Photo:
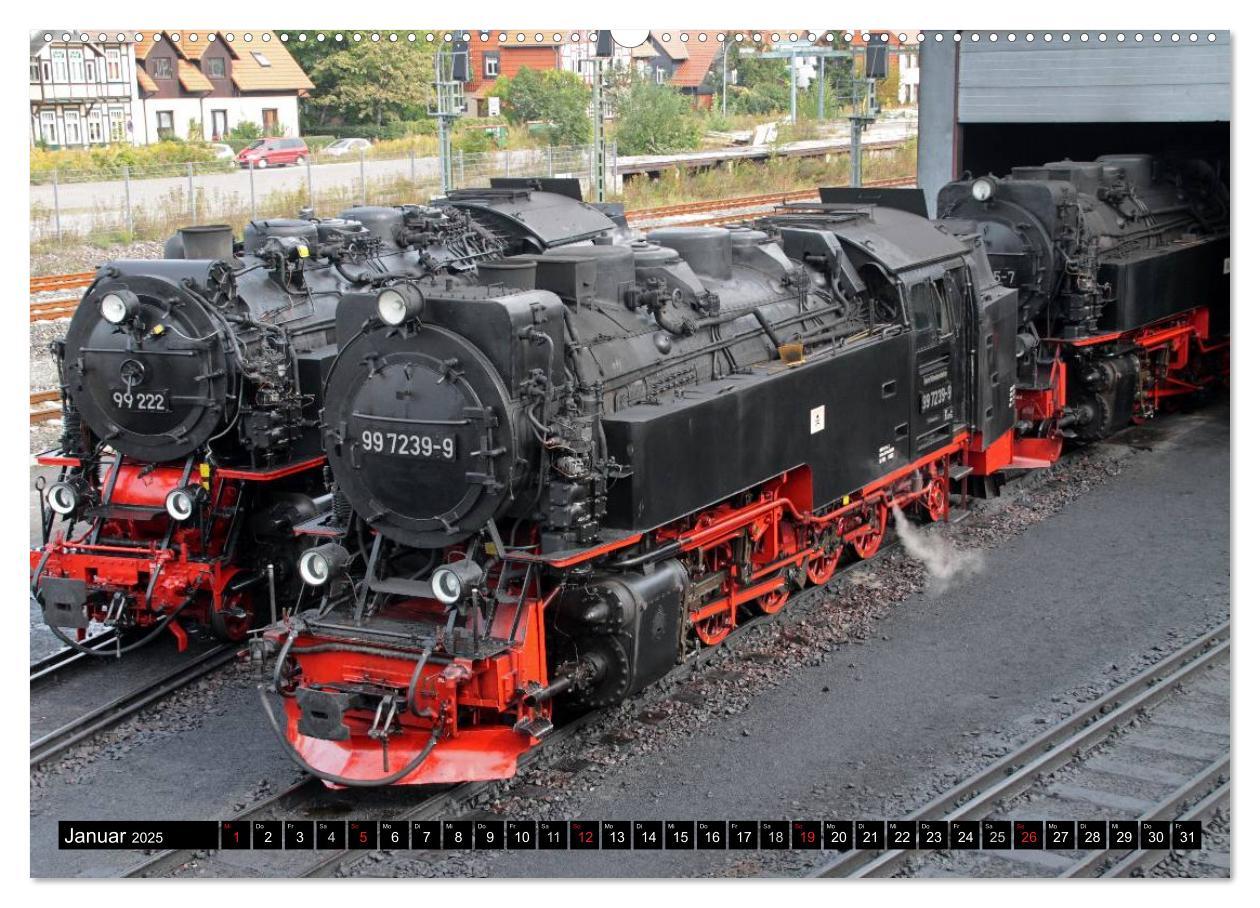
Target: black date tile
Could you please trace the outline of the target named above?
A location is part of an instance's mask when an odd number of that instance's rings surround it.
[[[888,847],[895,849],[912,850],[917,848],[917,827],[914,822],[906,821],[888,821],[886,825],[886,839]]]
[[[1108,824],[1108,841],[1107,848],[1112,849],[1134,849],[1138,847],[1139,839],[1138,825],[1137,821],[1121,820],[1110,820]]]
[[[1077,848],[1084,850],[1100,850],[1107,848],[1107,821],[1095,820],[1077,821]]]
[[[280,850],[283,845],[283,830],[281,821],[253,821],[251,825],[252,839],[252,847],[261,850]]]
[[[823,840],[823,847],[829,850],[846,851],[853,849],[854,837],[854,821],[827,820],[822,822]]]
[[[505,826],[505,820],[476,820],[474,824],[473,832],[474,840],[474,847],[478,850],[498,850],[504,848]]]
[[[671,850],[692,850],[696,848],[696,829],[697,825],[695,821],[688,820],[686,821],[665,821],[664,826],[664,834],[665,848]]]
[[[349,821],[349,849],[354,850],[374,850],[378,847],[377,826],[376,821]]]
[[[945,849],[949,847],[949,824],[945,821],[919,821],[917,827],[918,848],[931,850],[938,849]]]
[[[727,846],[727,822],[723,820],[715,821],[703,821],[697,821],[697,848],[703,850],[725,850]]]
[[[790,844],[790,831],[788,821],[759,821],[759,848],[764,849],[787,849]]]
[[[442,850],[470,850],[473,846],[473,833],[471,821],[442,821]]]
[[[1075,821],[1052,820],[1045,822],[1045,848],[1053,850],[1076,850],[1076,825]]]
[[[441,837],[442,825],[440,821],[410,821],[410,847],[414,850],[439,850],[441,846]]]
[[[315,837],[315,826],[314,821],[283,821],[283,846],[285,850],[307,850],[316,848]]]
[[[573,850],[598,850],[600,846],[600,834],[598,822],[593,821],[569,821],[569,847]]]
[[[882,850],[885,846],[885,821],[867,820],[857,820],[855,824],[855,838],[856,848],[860,850]]]
[[[820,850],[822,846],[822,825],[820,821],[796,820],[791,822],[791,848],[798,850]]]
[[[1185,850],[1200,850],[1202,846],[1202,821],[1185,821],[1179,820],[1172,823],[1172,844],[1174,848]]]
[[[950,821],[950,849],[957,850],[974,850],[980,848],[980,825],[978,821]]]
[[[982,848],[999,850],[1012,848],[1012,821],[985,820],[981,822]]]
[[[409,848],[409,825],[403,821],[379,821],[378,826],[378,842],[380,848],[390,850],[405,850]]]
[[[505,833],[506,847],[510,850],[531,850],[538,848],[538,823],[534,821],[510,821],[506,822]]]
[[[1045,849],[1044,826],[1044,821],[1013,821],[1013,847],[1018,850],[1041,850]]]
[[[540,820],[538,824],[538,836],[539,850],[568,850],[570,846],[570,832],[571,824],[566,821]],[[596,848],[599,841],[594,838]]]
[[[322,850],[344,850],[346,846],[346,821],[316,821],[316,846]]]
[[[758,832],[758,825],[756,821],[742,820],[731,820],[728,824],[727,840],[729,849],[752,850],[757,849],[759,841]]]
[[[600,825],[601,835],[601,848],[608,850],[628,850],[632,848],[631,835],[631,821],[603,821]]]
[[[637,850],[662,850],[664,846],[664,824],[660,821],[633,821],[631,829],[633,848]]]

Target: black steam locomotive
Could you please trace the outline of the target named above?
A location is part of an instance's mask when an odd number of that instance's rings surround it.
[[[1092,162],[1064,161],[1014,169],[1006,178],[985,177],[948,184],[939,195],[938,214],[950,231],[981,236],[994,272],[1020,293],[1017,396],[1018,430],[1012,444],[1015,458],[1029,467],[1057,458],[1064,436],[1097,441],[1137,418],[1149,418],[1168,401],[1197,393],[1228,375],[1229,197],[1217,169],[1202,160],[1157,159],[1147,154],[1105,155]]]
[[[76,647],[94,621],[114,627],[133,649],[169,627],[184,647],[184,624],[207,626],[223,639],[240,640],[261,613],[275,617],[296,591],[294,524],[315,514],[326,495],[318,422],[324,378],[337,353],[332,346],[338,302],[347,291],[361,291],[442,274],[449,281],[467,280],[477,262],[504,254],[505,240],[457,207],[353,208],[332,219],[274,219],[251,222],[236,246],[229,227],[189,227],[168,241],[163,261],[114,261],[101,268],[54,351],[61,374],[64,426],[60,449],[38,458],[61,473],[44,491],[44,544],[31,553],[31,590],[55,634]]]
[[[285,695],[283,716],[262,696],[273,725],[297,762],[335,785],[407,784],[504,777],[549,728],[555,702],[581,709],[614,703],[662,676],[694,638],[708,645],[722,640],[746,611],[778,612],[793,590],[828,581],[844,556],[867,557],[877,551],[893,506],[946,518],[951,484],[965,477],[974,437],[1002,438],[1012,431],[1018,291],[998,283],[977,237],[960,237],[897,206],[843,202],[787,209],[749,228],[669,228],[627,242],[610,219],[589,243],[515,255],[482,266],[476,285],[406,282],[379,293],[347,293],[337,311],[338,356],[328,375],[322,422],[334,493],[332,509],[299,530],[326,540],[302,556],[301,576],[324,593],[317,605],[268,630],[256,654],[275,654],[272,689]],[[517,188],[486,196],[502,215],[531,203],[532,190]]]

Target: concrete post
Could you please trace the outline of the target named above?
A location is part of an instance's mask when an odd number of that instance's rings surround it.
[[[129,167],[124,165],[122,169],[124,186],[124,206],[128,237],[131,238],[134,234],[134,216],[132,211]]]
[[[62,237],[61,218],[59,200],[59,171],[54,169],[52,183],[53,189],[54,215],[56,237],[59,243]]]
[[[189,211],[191,220],[194,224],[197,220],[196,211],[196,206],[193,165],[190,161],[187,165],[188,192],[189,200]]]
[[[365,153],[364,149],[360,148],[359,153],[361,192],[361,204],[367,206],[367,193],[365,167]]]
[[[257,219],[256,204],[256,195],[254,175],[254,165],[252,159],[248,161],[250,192],[250,202],[251,220]]]
[[[311,160],[309,154],[305,160],[308,194],[308,205],[313,208],[314,207],[313,192],[313,176]]]

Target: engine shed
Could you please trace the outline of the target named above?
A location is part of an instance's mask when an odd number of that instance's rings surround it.
[[[926,32],[920,47],[921,78],[918,183],[924,189],[933,216],[938,189],[966,173],[1004,175],[1027,161],[1090,160],[1107,153],[1182,153],[1216,163],[1228,185],[1231,106],[1231,42],[1227,30],[1125,32]]]

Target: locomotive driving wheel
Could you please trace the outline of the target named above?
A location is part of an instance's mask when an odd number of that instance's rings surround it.
[[[756,605],[759,611],[766,615],[771,615],[780,611],[786,604],[790,596],[790,589],[785,581],[780,587],[771,592],[764,594],[756,599]]]
[[[842,553],[842,549],[838,547],[833,551],[829,552],[825,550],[819,555],[810,561],[806,569],[806,576],[812,584],[821,586],[827,583],[834,574],[838,566]]]
[[[870,559],[879,549],[885,534],[888,513],[886,504],[880,500],[873,505],[873,514],[868,516],[867,524],[853,540],[852,545],[857,556],[862,559]]]
[[[693,625],[698,639],[706,645],[711,646],[718,644],[727,637],[734,628],[735,622],[733,614],[728,610],[698,621]]]
[[[922,500],[923,506],[928,516],[934,523],[946,518],[949,510],[948,479],[944,473],[931,477]]]
[[[212,600],[209,610],[209,626],[215,637],[224,642],[233,643],[242,641],[252,627],[254,617],[246,599],[246,593],[224,593],[217,608]]]

